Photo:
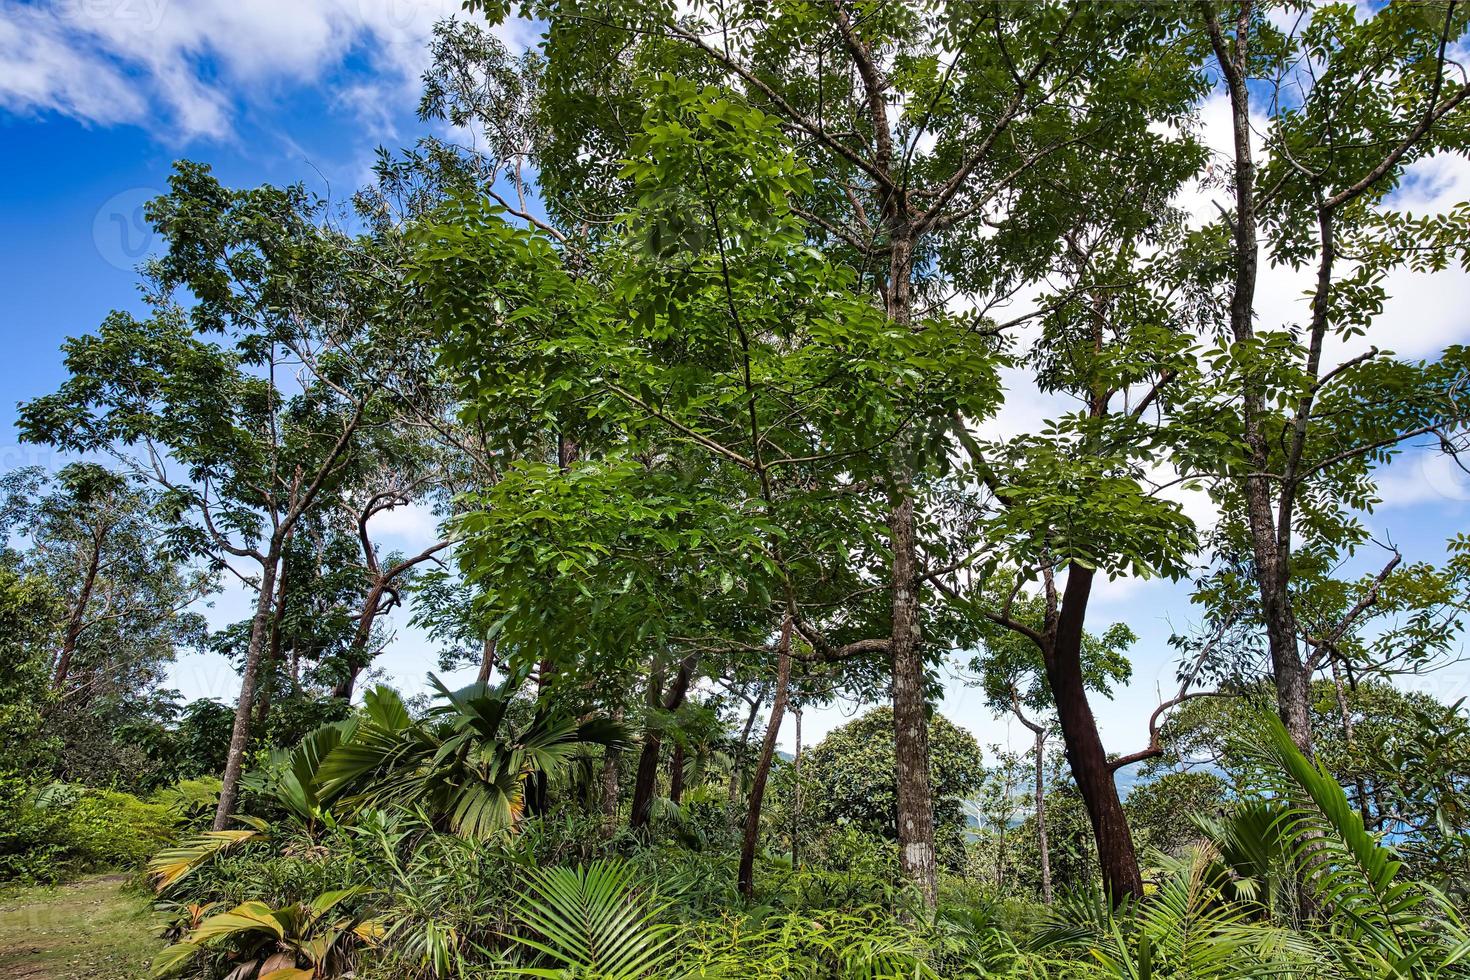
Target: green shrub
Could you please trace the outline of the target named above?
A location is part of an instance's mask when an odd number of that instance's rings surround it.
[[[83,870],[98,868],[133,869],[141,866],[155,853],[175,839],[176,816],[168,806],[143,801],[129,794],[110,790],[85,790],[69,809],[68,828],[75,859]]]
[[[168,807],[116,791],[86,789],[65,784],[34,785],[16,774],[0,774],[0,880],[53,883],[84,872],[102,869],[130,870],[138,867],[175,837],[176,816]]]
[[[68,846],[67,812],[36,806],[37,789],[19,774],[0,772],[0,880],[29,883],[58,881],[62,875]]]

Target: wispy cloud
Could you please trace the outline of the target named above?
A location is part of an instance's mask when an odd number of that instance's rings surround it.
[[[56,113],[97,125],[136,124],[173,141],[229,138],[241,105],[270,98],[290,86],[322,83],[352,57],[370,70],[341,89],[343,105],[351,111],[391,104],[411,106],[427,58],[426,41],[434,22],[462,12],[456,0],[188,0],[65,0],[46,5],[0,0],[0,107],[16,114]],[[509,44],[520,47],[531,41],[530,25],[514,22],[500,31]],[[368,113],[381,128],[381,112]]]

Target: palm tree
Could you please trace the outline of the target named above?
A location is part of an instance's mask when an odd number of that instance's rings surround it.
[[[435,821],[464,836],[484,838],[516,827],[524,813],[527,780],[542,774],[554,780],[565,775],[577,754],[588,745],[621,746],[626,740],[622,727],[606,719],[579,720],[552,710],[537,711],[525,725],[513,724],[511,711],[522,678],[512,676],[497,688],[478,683],[454,692],[430,675],[443,701],[420,720],[412,719],[397,692],[381,686],[366,693],[364,709],[346,737],[324,760],[318,775],[325,793],[350,809],[366,807],[420,809]]]

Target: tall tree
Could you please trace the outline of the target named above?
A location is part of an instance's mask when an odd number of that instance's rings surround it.
[[[845,3],[793,6],[750,3],[707,8],[687,17],[659,3],[626,4],[595,20],[556,4],[535,6],[536,15],[548,22],[539,169],[550,218],[568,228],[585,225],[600,239],[607,219],[625,210],[638,177],[636,169],[620,173],[648,102],[640,81],[661,71],[712,83],[776,119],[815,178],[787,199],[790,210],[893,327],[922,335],[944,321],[958,294],[983,310],[1013,294],[1030,266],[1056,243],[1057,213],[1077,206],[1077,199],[1050,192],[1041,176],[1085,155],[1124,162],[1150,123],[1186,108],[1194,85],[1187,59],[1162,57],[1175,25],[1171,11],[1155,5],[1019,6],[1004,4],[887,4],[879,11]],[[886,644],[899,764],[903,866],[933,900],[935,879],[925,765],[925,659],[940,644],[926,645],[921,627],[926,589],[920,554],[925,483],[947,454],[929,416],[914,414],[885,440],[883,466],[871,475],[885,495]],[[1024,219],[1017,215],[1020,202],[1039,204]]]
[[[204,638],[204,620],[187,607],[215,588],[214,575],[188,567],[190,556],[171,546],[171,526],[159,507],[159,493],[132,484],[126,477],[94,463],[73,463],[51,476],[34,467],[0,476],[0,544],[11,557],[7,562],[24,574],[36,574],[49,581],[66,606],[58,649],[51,655],[51,681],[59,699],[75,706],[112,691],[130,692],[156,683],[161,666],[172,660],[178,648],[197,648]]]
[[[1238,532],[1230,544],[1238,561],[1249,561],[1268,644],[1280,715],[1298,746],[1308,752],[1312,744],[1309,688],[1311,676],[1291,587],[1298,542],[1343,555],[1366,539],[1354,512],[1373,504],[1371,469],[1416,435],[1437,434],[1448,441],[1467,415],[1456,398],[1466,370],[1464,351],[1454,347],[1432,362],[1409,362],[1355,340],[1374,339],[1388,274],[1395,269],[1431,270],[1466,256],[1465,213],[1412,217],[1395,210],[1392,196],[1412,164],[1438,152],[1463,152],[1467,146],[1466,101],[1470,88],[1449,56],[1470,25],[1470,5],[1454,1],[1361,8],[1343,5],[1289,15],[1289,6],[1243,0],[1232,4],[1201,3],[1197,11],[1231,108],[1230,206],[1210,234],[1205,259],[1221,267],[1229,302],[1226,341],[1211,353],[1212,384],[1200,387],[1199,413],[1229,420],[1230,439],[1201,447],[1193,470],[1213,477],[1215,493]],[[1310,300],[1305,322],[1277,325],[1266,320],[1259,288],[1262,259],[1274,266],[1303,273]]]
[[[182,163],[171,177],[169,193],[151,203],[147,212],[167,244],[167,253],[146,266],[148,318],[113,312],[94,334],[68,340],[63,349],[69,377],[57,392],[21,406],[22,437],[73,451],[110,453],[128,474],[159,489],[162,506],[177,523],[174,539],[228,569],[256,594],[215,827],[224,828],[233,811],[250,731],[262,661],[267,653],[280,568],[291,536],[302,520],[333,497],[353,465],[353,446],[362,433],[384,417],[380,388],[361,364],[387,289],[371,238],[352,238],[323,223],[324,206],[299,188],[232,191],[222,187],[204,166]]]
[[[1053,894],[1046,820],[1046,741],[1054,726],[1055,702],[1049,684],[1043,646],[1010,627],[994,623],[981,629],[982,652],[973,658],[970,665],[984,691],[988,708],[999,715],[1011,714],[1032,734],[1034,811],[1040,859],[1043,899],[1050,904]],[[1087,689],[1108,696],[1114,684],[1125,683],[1132,673],[1125,651],[1137,638],[1125,624],[1116,623],[1100,635],[1087,634],[1083,637],[1081,659],[1083,681]],[[1028,594],[1012,600],[1005,618],[1027,625],[1042,636],[1047,614],[1045,598]]]

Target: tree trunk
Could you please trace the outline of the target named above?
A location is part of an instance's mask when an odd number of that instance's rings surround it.
[[[614,747],[607,747],[605,751],[601,780],[602,790],[602,809],[605,830],[610,834],[615,830],[619,808],[620,788],[620,773],[621,751]],[[614,718],[620,720],[620,713]]]
[[[1116,903],[1127,897],[1143,897],[1142,880],[1128,823],[1086,693],[1081,663],[1081,648],[1085,615],[1094,573],[1074,563],[1069,566],[1062,606],[1051,651],[1044,651],[1047,676],[1056,705],[1068,762],[1087,810],[1094,833],[1103,883],[1111,901]]]
[[[669,790],[669,800],[677,806],[681,801],[684,783],[685,749],[682,743],[676,743],[670,759]]]
[[[371,629],[387,582],[378,576],[374,581],[366,596],[346,655],[348,671],[346,676],[337,683],[332,692],[334,697],[350,701],[353,695],[356,679],[366,666],[363,662],[366,649],[371,636]]]
[[[1353,759],[1353,775],[1359,810],[1365,827],[1373,825],[1365,776],[1359,764],[1352,713],[1345,684],[1336,655],[1330,648],[1327,653],[1346,745],[1348,749],[1349,758]]]
[[[897,803],[896,826],[903,874],[919,888],[925,904],[931,908],[937,903],[938,889],[930,779],[928,735],[928,707],[924,690],[925,674],[919,640],[919,610],[912,492],[905,486],[896,495],[890,520],[893,559],[892,576],[891,695],[893,711]]]
[[[69,674],[72,661],[84,623],[86,608],[90,601],[100,564],[101,550],[101,541],[94,537],[94,544],[76,603],[70,612],[53,680],[53,688],[58,691],[63,689]]]
[[[275,545],[262,563],[262,576],[250,635],[232,732],[217,810],[213,823],[213,830],[225,830],[236,805],[239,783],[250,734],[252,710],[258,671],[265,649],[275,594],[275,581],[280,560],[279,545]]]
[[[734,806],[738,801],[744,773],[750,737],[761,706],[761,699],[758,694],[756,699],[752,704],[738,744],[736,753],[732,766],[728,790],[729,803]]]
[[[1045,732],[1039,725],[1035,732],[1035,785],[1034,789],[1038,844],[1041,867],[1043,901],[1048,905],[1052,904],[1053,894],[1051,868],[1046,821],[1044,762]]]
[[[276,671],[282,660],[282,647],[283,643],[282,626],[285,613],[286,591],[288,575],[284,568],[278,576],[270,629],[267,653],[261,659],[262,675],[259,679],[254,718],[252,730],[258,733],[264,731],[277,685]]]
[[[795,749],[793,767],[792,835],[792,863],[794,868],[800,868],[801,846],[801,826],[802,792],[801,776],[803,751],[802,738],[802,710],[798,704],[793,711]]]
[[[738,875],[738,889],[747,900],[753,897],[754,879],[754,863],[759,837],[761,807],[775,752],[781,724],[787,701],[791,668],[790,648],[791,644],[792,618],[788,615],[783,622],[778,647],[778,669],[776,689],[761,752],[753,778],[747,808]]]
[[[634,792],[630,815],[630,829],[640,831],[648,826],[657,785],[658,767],[662,741],[651,726],[646,729],[635,780]],[[697,661],[696,655],[691,654],[682,661],[674,680],[661,702],[665,711],[675,711],[684,701],[693,678],[694,667]],[[650,681],[649,700],[651,706],[658,706],[661,679],[656,672]]]
[[[496,656],[498,637],[487,634],[483,644],[482,660],[476,682],[481,685],[488,685],[496,665]]]
[[[1288,731],[1300,749],[1309,756],[1312,748],[1309,679],[1298,649],[1296,624],[1288,590],[1290,526],[1278,528],[1273,510],[1270,446],[1264,422],[1266,412],[1262,385],[1246,377],[1242,389],[1242,424],[1250,474],[1243,478],[1247,514],[1260,597],[1277,694],[1278,711]],[[1254,339],[1254,305],[1258,272],[1258,221],[1255,197],[1256,183],[1246,66],[1249,61],[1249,25],[1243,20],[1233,50],[1222,33],[1215,12],[1207,10],[1212,45],[1226,78],[1232,113],[1235,213],[1231,226],[1234,248],[1234,268],[1230,313],[1232,337],[1238,344]],[[1282,494],[1295,493],[1291,487],[1282,487]]]
[[[891,553],[891,697],[893,709],[897,790],[896,825],[902,873],[917,886],[928,908],[936,905],[938,890],[929,766],[928,711],[920,636],[920,606],[910,439],[902,434],[895,442],[890,480],[889,534]],[[913,231],[895,214],[889,216],[894,236],[889,248],[889,283],[886,310],[891,321],[906,326],[912,319]]]

